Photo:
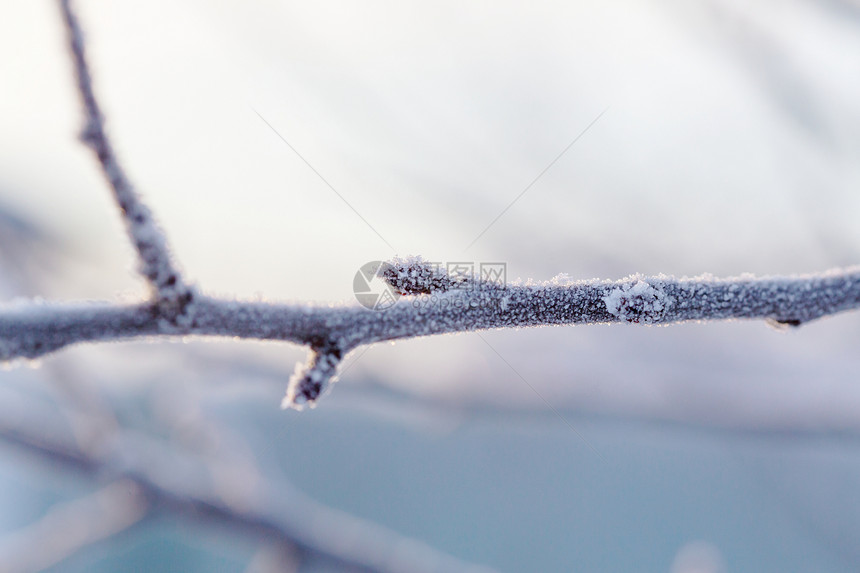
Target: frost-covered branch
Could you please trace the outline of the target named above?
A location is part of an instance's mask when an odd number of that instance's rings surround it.
[[[103,172],[113,191],[115,199],[121,211],[130,237],[138,253],[140,272],[149,282],[160,305],[159,309],[167,316],[179,316],[193,295],[192,289],[185,284],[180,273],[171,260],[166,238],[154,219],[151,212],[138,195],[120,163],[105,130],[105,120],[94,92],[92,79],[87,61],[83,33],[71,5],[71,0],[59,0],[67,33],[79,92],[85,114],[85,125],[80,139],[95,153]]]
[[[0,360],[39,357],[72,344],[135,338],[197,335],[287,341],[310,346],[314,353],[306,368],[299,369],[290,383],[288,406],[315,401],[332,378],[341,359],[358,346],[378,342],[458,332],[554,325],[621,323],[653,325],[706,320],[743,319],[766,319],[794,327],[821,317],[860,307],[860,267],[803,276],[759,278],[746,276],[726,279],[709,277],[685,278],[631,276],[617,281],[598,280],[574,281],[557,277],[550,282],[508,285],[477,281],[453,282],[440,268],[428,275],[428,266],[419,259],[394,262],[404,273],[385,277],[398,291],[411,292],[385,311],[373,311],[357,305],[281,304],[224,300],[198,295],[178,323],[163,319],[150,302],[136,305],[34,303],[25,301],[0,309]]]
[[[307,364],[299,365],[290,381],[283,405],[296,408],[315,403],[331,384],[344,357],[358,347],[379,342],[450,333],[539,326],[616,323],[661,325],[698,320],[765,319],[787,326],[799,326],[811,320],[860,307],[860,266],[805,276],[758,278],[747,276],[726,279],[631,276],[620,280],[573,281],[559,276],[546,283],[505,284],[454,277],[418,258],[394,260],[379,270],[396,304],[382,311],[357,305],[245,302],[201,295],[185,280],[172,259],[166,237],[124,171],[105,129],[105,119],[94,91],[82,32],[70,0],[59,0],[85,119],[81,140],[93,151],[111,188],[139,260],[139,269],[151,288],[151,297],[137,304],[16,301],[0,306],[0,361],[41,357],[74,344],[194,336],[210,336],[291,342],[311,348]],[[237,479],[236,465],[181,451],[125,429],[110,413],[79,428],[77,442],[62,439],[69,429],[50,427],[50,420],[6,408],[0,412],[0,439],[50,460],[56,466],[83,473],[105,489],[56,509],[0,547],[0,562],[24,570],[46,566],[162,510],[224,524],[278,547],[294,547],[303,556],[322,556],[352,567],[375,571],[477,571],[481,570],[378,526],[315,503],[286,484],[268,482],[255,473],[250,480]],[[99,410],[81,399],[72,426]],[[98,521],[100,527],[84,531],[75,526],[81,521]],[[64,542],[51,548],[39,544],[47,538]]]
[[[380,276],[392,287],[391,297],[404,296],[403,300],[385,311],[372,311],[356,306],[277,304],[223,300],[202,296],[186,285],[172,263],[165,238],[120,166],[104,130],[104,119],[95,96],[85,54],[83,35],[68,0],[60,0],[87,122],[83,139],[95,152],[117,200],[141,262],[141,270],[155,289],[154,299],[137,305],[20,303],[0,308],[0,360],[35,358],[76,343],[147,337],[200,335],[288,341],[310,346],[312,352],[306,365],[298,367],[289,384],[284,406],[312,405],[336,376],[341,359],[358,346],[396,339],[498,328],[622,322],[640,324],[665,324],[694,320],[761,318],[792,326],[860,306],[860,268],[837,270],[816,275],[758,279],[750,277],[682,279],[632,276],[618,281],[593,280],[576,282],[558,278],[543,284],[508,285],[456,278],[418,258],[397,260],[381,267]]]

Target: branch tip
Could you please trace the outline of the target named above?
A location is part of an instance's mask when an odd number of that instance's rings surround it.
[[[298,364],[289,382],[286,395],[281,404],[282,409],[290,408],[301,411],[306,405],[312,408],[316,406],[316,401],[337,379],[337,370],[342,358],[341,352],[337,350],[312,349],[307,364]]]

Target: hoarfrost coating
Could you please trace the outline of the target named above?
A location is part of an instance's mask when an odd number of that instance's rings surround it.
[[[504,286],[494,282],[473,281],[470,288],[434,289],[449,280],[443,269],[431,268],[419,258],[392,263],[393,268],[401,267],[397,286],[421,291],[433,284],[432,294],[407,295],[386,311],[373,311],[357,305],[249,302],[218,299],[198,294],[186,308],[181,320],[164,320],[157,302],[149,301],[134,305],[102,304],[20,303],[0,308],[0,360],[39,357],[72,344],[143,337],[200,335],[288,341],[310,346],[312,354],[308,363],[293,375],[285,405],[313,404],[334,378],[341,359],[358,346],[378,342],[449,333],[501,328],[605,323],[666,324],[688,321],[734,319],[767,319],[795,327],[817,318],[860,307],[860,266],[807,276],[756,278],[748,276],[726,279],[709,277],[685,278],[632,276],[618,281],[596,280],[572,282],[560,286],[559,281]],[[414,283],[404,284],[403,276],[413,277]]]

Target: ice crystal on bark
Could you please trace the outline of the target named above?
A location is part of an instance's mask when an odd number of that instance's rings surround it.
[[[381,273],[384,279],[398,292],[402,295],[425,294],[432,294],[438,292],[443,292],[462,285],[466,280],[451,278],[441,264],[428,262],[418,255],[409,257],[398,257],[386,263]]]
[[[638,278],[633,284],[627,283],[612,289],[607,296],[603,297],[608,312],[619,319],[631,323],[651,324],[662,321],[663,316],[672,303],[671,298],[667,296],[659,284],[652,285],[644,280]]]

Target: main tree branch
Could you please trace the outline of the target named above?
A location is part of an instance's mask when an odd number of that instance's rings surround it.
[[[197,295],[178,321],[165,320],[151,301],[136,305],[33,303],[20,303],[0,309],[0,360],[35,358],[76,343],[193,335],[286,341],[309,346],[314,351],[306,367],[299,368],[291,381],[285,406],[313,403],[336,375],[336,366],[347,353],[359,346],[378,342],[458,332],[556,325],[619,323],[661,325],[690,321],[737,319],[765,319],[788,326],[798,326],[814,319],[860,307],[860,267],[803,276],[760,278],[744,277],[721,279],[706,277],[683,279],[633,276],[617,281],[582,281],[554,280],[543,284],[507,285],[478,281],[457,282],[418,259],[394,261],[383,278],[395,293],[409,293],[386,310],[375,311],[356,305],[281,304],[225,300]]]

